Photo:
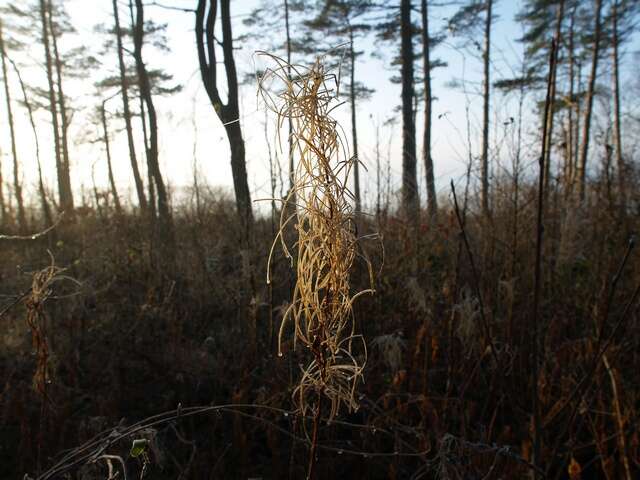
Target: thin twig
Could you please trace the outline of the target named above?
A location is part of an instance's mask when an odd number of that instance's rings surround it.
[[[6,240],[10,241],[17,240],[21,241],[26,240],[36,240],[44,236],[53,230],[59,225],[63,218],[65,212],[61,212],[54,224],[43,230],[39,232],[35,233],[31,235],[0,235],[0,240]]]
[[[538,198],[537,210],[535,266],[534,281],[534,294],[532,310],[532,357],[531,380],[532,396],[533,436],[532,440],[533,448],[532,464],[536,465],[539,460],[541,447],[540,440],[541,431],[538,392],[539,360],[539,307],[541,292],[542,260],[543,231],[545,188],[545,164],[547,139],[550,134],[549,129],[549,116],[551,116],[553,84],[555,76],[556,55],[557,47],[556,41],[552,39],[551,44],[547,88],[543,118],[542,145],[539,159]]]
[[[455,187],[453,180],[450,181],[451,188],[454,201],[454,207],[461,234],[469,260],[472,271],[474,286],[478,299],[481,319],[485,337],[485,343],[489,345],[491,353],[497,367],[499,364],[495,347],[490,328],[490,325],[486,317],[483,299],[479,284],[479,277],[474,259],[467,236],[465,226],[459,207],[456,194]]]

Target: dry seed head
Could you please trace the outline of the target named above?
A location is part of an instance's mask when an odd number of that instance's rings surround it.
[[[279,336],[278,351],[280,356],[284,328],[289,321],[294,325],[294,345],[300,344],[312,353],[313,359],[303,370],[300,382],[294,392],[294,400],[303,414],[314,408],[314,399],[324,397],[331,402],[330,418],[334,417],[343,403],[350,410],[357,409],[355,391],[366,361],[366,346],[364,340],[354,332],[353,302],[362,293],[373,293],[373,288],[351,295],[350,272],[358,255],[354,216],[350,201],[354,198],[346,185],[356,158],[350,158],[338,123],[330,115],[336,105],[339,77],[326,71],[320,57],[310,68],[292,65],[268,53],[258,52],[276,65],[267,69],[259,80],[259,93],[269,109],[276,113],[279,127],[289,118],[293,122],[291,143],[297,164],[294,175],[294,186],[285,201],[288,205],[295,199],[294,213],[286,217],[291,209],[282,208],[279,231],[274,242],[269,260],[269,269],[274,248],[279,241],[286,256],[293,261],[292,247],[286,244],[283,233],[288,224],[293,221],[297,232],[296,253],[296,282],[291,303],[284,314]],[[354,340],[363,343],[362,353],[358,358],[353,352]],[[370,263],[365,259],[371,275]],[[272,85],[280,86],[274,92]]]
[[[52,294],[52,287],[55,282],[70,278],[64,275],[65,269],[57,266],[50,252],[51,264],[45,268],[33,274],[31,288],[24,301],[27,312],[26,322],[32,333],[32,343],[36,356],[36,369],[33,379],[33,385],[38,394],[44,399],[48,401],[47,386],[50,381],[50,354],[49,345],[45,328],[45,303]]]

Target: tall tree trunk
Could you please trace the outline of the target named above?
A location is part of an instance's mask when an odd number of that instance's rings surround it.
[[[354,185],[355,207],[356,212],[358,213],[362,211],[360,184],[359,161],[357,134],[357,126],[355,82],[355,55],[353,30],[350,24],[349,26],[349,36],[350,74],[350,92],[351,114],[352,139],[354,156],[355,160],[354,165]]]
[[[26,231],[26,222],[23,199],[19,173],[19,166],[15,133],[15,128],[12,109],[9,83],[6,63],[7,57],[5,47],[2,26],[2,22],[0,19],[0,55],[2,58],[2,70],[5,89],[5,95],[10,134],[13,163],[13,178],[14,188],[18,211],[18,223],[20,232]]]
[[[285,14],[286,45],[287,65],[287,71],[288,79],[291,80],[291,58],[292,50],[290,28],[290,13],[288,0],[284,0]],[[288,121],[288,134],[289,156],[289,177],[290,182],[289,187],[293,191],[295,179],[295,170],[293,146],[293,121],[289,116]],[[295,193],[292,197],[293,202],[295,205]]]
[[[64,176],[64,166],[61,157],[60,137],[59,133],[58,110],[53,77],[53,69],[50,45],[49,40],[49,30],[47,16],[47,6],[44,0],[40,0],[40,12],[42,32],[42,40],[44,48],[48,88],[49,106],[52,122],[57,178],[59,201],[60,209],[67,212],[73,208],[73,200],[69,198],[69,194]]]
[[[113,0],[112,4],[113,8],[117,46],[117,50],[123,106],[123,110],[126,130],[130,161],[133,173],[137,196],[140,208],[144,214],[147,210],[147,200],[144,192],[144,188],[137,161],[131,119],[132,117],[129,104],[128,89],[126,74],[126,68],[124,60],[122,37],[122,33],[120,25],[117,0]]]
[[[550,102],[548,117],[548,125],[546,128],[547,134],[546,138],[544,166],[545,166],[544,179],[544,185],[545,205],[548,199],[551,175],[551,150],[553,139],[555,105],[555,101],[557,86],[557,68],[554,68],[552,72],[550,97]],[[561,0],[557,6],[556,23],[554,38],[556,48],[554,52],[555,57],[553,61],[557,66],[559,52],[561,43],[560,40],[562,32],[562,23],[564,14],[565,0]]]
[[[572,9],[568,37],[569,71],[569,89],[568,120],[568,128],[567,163],[565,167],[565,188],[569,193],[572,188],[575,173],[574,168],[574,162],[576,147],[576,139],[574,123],[575,99],[575,53],[574,36],[575,16],[577,8],[577,3]]]
[[[577,86],[575,106],[576,113],[575,117],[574,146],[574,164],[573,168],[574,174],[574,192],[577,185],[579,174],[579,165],[582,123],[581,124],[582,110],[582,104],[581,91],[583,83],[582,78],[582,65],[581,61],[578,61],[577,66]]]
[[[417,188],[416,149],[414,114],[413,109],[413,101],[414,93],[413,84],[414,76],[411,13],[411,0],[401,0],[400,9],[401,19],[401,55],[402,63],[401,68],[402,88],[401,92],[402,106],[403,135],[402,158],[402,202],[405,215],[412,224],[417,224],[419,213],[419,200]]]
[[[157,115],[153,101],[149,76],[142,55],[144,28],[144,13],[142,0],[136,0],[136,23],[134,31],[134,52],[140,92],[146,106],[149,123],[149,135],[148,168],[151,173],[157,196],[157,205],[159,222],[166,245],[173,251],[175,239],[166,189],[159,166],[158,133]]]
[[[48,0],[48,16],[49,32],[51,36],[54,58],[54,64],[56,75],[57,101],[58,101],[60,120],[60,143],[62,150],[62,154],[61,159],[63,179],[68,197],[69,204],[67,208],[73,210],[73,193],[70,176],[70,166],[68,142],[68,138],[69,118],[67,112],[65,94],[64,96],[62,77],[62,64],[59,53],[57,42],[57,34],[53,20],[53,5],[52,0]]]
[[[490,59],[491,37],[492,12],[493,0],[487,0],[486,5],[486,14],[484,34],[483,67],[484,72],[483,77],[483,113],[481,167],[481,199],[483,214],[490,215],[489,200],[489,161],[488,157],[489,135],[490,88]]]
[[[548,137],[551,133],[548,129],[550,125],[549,118],[552,108],[552,96],[557,56],[557,45],[553,39],[549,59],[549,68],[542,126],[542,135],[541,150],[539,159],[537,205],[536,240],[536,251],[531,327],[532,331],[531,340],[531,358],[532,366],[531,370],[532,402],[532,444],[531,463],[535,466],[540,465],[540,455],[542,446],[540,416],[539,387],[538,389],[539,377],[540,345],[539,338],[540,333],[539,322],[540,299],[542,288],[542,265],[545,201],[544,186],[545,168],[544,164],[547,154]],[[539,471],[531,469],[531,479],[536,480],[540,478]]]
[[[100,196],[95,179],[95,162],[92,166],[91,170],[92,188],[96,210],[99,218],[102,220],[104,216],[103,214],[103,210],[100,203]],[[108,196],[106,203],[108,207]],[[83,203],[84,201],[84,194],[83,196]]]
[[[222,102],[218,88],[217,62],[215,49],[218,42],[214,34],[217,12],[217,0],[198,0],[195,31],[201,73],[204,85],[213,107],[224,126],[229,141],[231,152],[231,165],[237,210],[244,232],[246,247],[249,246],[253,217],[250,194],[248,183],[245,156],[245,147],[239,118],[238,87],[237,75],[233,53],[233,43],[229,0],[220,0],[221,8],[222,38],[223,63],[225,68],[228,97],[226,104]],[[207,13],[207,3],[209,3],[209,8]]]
[[[149,215],[153,222],[155,221],[157,214],[157,201],[152,169],[149,167],[150,147],[149,137],[147,125],[147,116],[144,99],[140,94],[140,104],[141,120],[143,135],[143,141],[147,162],[148,188],[147,187],[149,210]]]
[[[612,21],[612,62],[613,68],[612,77],[612,83],[614,106],[614,137],[619,189],[619,195],[622,212],[626,211],[626,183],[625,179],[626,171],[622,150],[621,124],[620,117],[620,98],[619,75],[619,60],[618,15],[618,6],[619,0],[614,0],[611,13]]]
[[[105,101],[103,101],[101,105],[101,117],[103,129],[103,139],[105,146],[107,160],[108,174],[109,181],[114,202],[115,210],[118,215],[122,215],[122,209],[117,190],[113,173],[108,128],[107,117],[106,119]]]
[[[147,188],[149,217],[153,228],[156,228],[153,226],[157,218],[157,203],[154,183],[153,174],[149,166],[149,157],[150,153],[149,138],[147,126],[147,117],[144,99],[141,92],[138,95],[139,102],[141,125],[142,126],[143,142],[145,157],[147,161]],[[134,11],[133,0],[129,0],[128,4],[129,8],[131,30],[134,31],[136,27],[136,21]]]
[[[220,0],[221,12],[221,25],[222,41],[215,37],[215,31],[218,0],[198,0],[195,16],[195,32],[200,70],[205,89],[217,115],[225,128],[231,152],[231,165],[237,212],[242,232],[241,245],[241,253],[243,260],[243,267],[240,273],[244,288],[240,288],[239,307],[237,313],[238,320],[243,326],[244,334],[248,340],[250,352],[248,358],[255,352],[255,317],[250,306],[251,296],[256,294],[250,253],[252,244],[253,216],[247,175],[245,155],[245,146],[242,134],[239,113],[237,72],[233,55],[233,40],[230,7],[230,0]],[[227,102],[223,103],[219,93],[216,48],[218,44],[222,49],[227,91]]]
[[[376,145],[375,149],[376,163],[376,220],[379,226],[380,225],[381,209],[381,167],[380,144],[380,131],[379,120],[377,120],[375,125],[376,137]]]
[[[38,134],[33,114],[33,109],[30,101],[28,97],[26,86],[23,80],[19,70],[16,64],[13,60],[9,59],[14,69],[19,80],[23,96],[23,100],[28,112],[28,115],[33,133],[34,137],[37,165],[38,169],[38,188],[40,196],[41,204],[45,222],[45,228],[51,226],[53,222],[51,211],[47,197],[43,179]]]
[[[149,137],[147,125],[147,115],[143,96],[140,93],[140,113],[143,137],[143,143],[145,150],[145,157],[147,160],[147,188],[149,211],[149,216],[152,222],[154,222],[157,216],[157,204],[155,188],[152,169],[148,166],[150,165],[149,158],[151,154],[150,152]]]
[[[7,219],[7,210],[5,202],[3,187],[4,183],[2,172],[1,163],[0,166],[0,226],[4,227],[6,223]],[[0,158],[2,153],[0,149]]]
[[[424,71],[424,99],[425,103],[424,118],[423,147],[423,156],[425,167],[427,198],[427,213],[432,227],[437,218],[437,200],[435,186],[435,180],[433,160],[431,154],[432,114],[432,104],[433,98],[431,86],[431,65],[430,54],[431,44],[429,33],[428,0],[422,0],[421,6],[422,26],[423,69]]]
[[[593,46],[591,70],[588,82],[583,124],[582,141],[580,152],[578,170],[579,175],[578,180],[578,187],[579,199],[581,203],[584,201],[586,190],[586,174],[590,134],[590,128],[598,66],[601,36],[601,20],[602,0],[595,0],[595,26]]]

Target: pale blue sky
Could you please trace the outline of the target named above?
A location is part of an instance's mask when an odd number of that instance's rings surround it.
[[[148,6],[146,17],[168,24],[167,34],[172,51],[162,55],[147,45],[145,52],[148,66],[164,68],[175,76],[176,81],[184,85],[184,90],[170,99],[156,99],[160,114],[160,130],[161,167],[170,184],[175,187],[190,185],[193,177],[194,140],[197,166],[207,183],[230,189],[231,175],[228,146],[223,127],[211,108],[199,75],[193,28],[195,15]],[[437,48],[435,55],[448,62],[448,67],[433,72],[433,88],[438,100],[434,106],[433,151],[438,189],[446,193],[450,179],[461,177],[467,160],[465,105],[469,99],[473,153],[478,151],[481,98],[473,94],[468,96],[445,85],[453,79],[465,78],[471,91],[480,86],[481,62],[469,55],[464,62],[462,56],[450,43]],[[358,106],[358,127],[360,156],[370,170],[363,177],[363,190],[369,203],[373,202],[375,182],[375,121],[383,121],[394,115],[393,109],[400,102],[400,88],[388,82],[392,72],[382,61],[363,55],[357,64],[357,79],[376,90],[371,100]],[[257,103],[254,85],[241,88],[242,125],[246,142],[249,179],[254,198],[266,197],[269,193],[267,150],[263,126],[265,110]],[[493,29],[493,80],[512,76],[510,68],[516,68],[523,46],[517,41],[522,28],[512,20],[521,2],[503,0],[497,3],[498,18]],[[96,49],[103,40],[92,31],[95,24],[112,21],[111,0],[67,0],[67,6],[82,43]],[[101,143],[76,145],[72,152],[72,170],[75,184],[90,189],[92,170],[97,184],[107,185],[104,149]],[[98,105],[93,84],[98,71],[88,80],[69,82],[68,91],[79,97],[78,104],[86,108],[74,117],[71,134],[77,138],[81,132],[96,132],[86,120],[90,105]],[[392,186],[397,187],[401,172],[400,161],[401,128],[399,119],[395,128],[381,128],[383,162],[391,151]],[[15,115],[19,117],[20,154],[25,167],[23,172],[28,189],[33,187],[35,171],[31,134],[24,112],[19,107]],[[494,155],[506,153],[499,147],[508,133],[501,124],[514,114],[514,103],[505,103],[504,97],[495,93],[492,112]],[[132,181],[124,134],[120,133],[114,138],[113,153],[118,186],[131,192]],[[49,185],[56,187],[47,116],[41,115],[41,148]],[[236,63],[241,73],[254,71],[254,50],[267,48],[253,40],[237,46]],[[257,0],[233,0],[232,7],[234,34],[244,31],[242,21],[256,4]],[[2,127],[3,170],[5,179],[9,178],[9,144]],[[438,27],[453,10],[435,7],[431,12],[432,25]],[[349,107],[346,103],[338,111],[337,116],[350,136]],[[43,71],[31,68],[26,76],[29,81],[44,83]],[[193,7],[196,1],[180,0],[162,0],[163,4]],[[364,39],[357,47],[365,50],[380,49],[371,39]],[[115,72],[117,64],[114,56],[102,59],[109,71]],[[536,121],[525,124],[525,133],[536,135]],[[119,98],[107,103],[111,110],[121,109]],[[38,60],[42,54],[35,44],[30,54]],[[419,162],[419,183],[424,186],[424,169]],[[421,138],[422,116],[418,114],[418,139]],[[0,125],[5,123],[4,103],[2,101]],[[381,48],[387,59],[394,53],[387,48]],[[276,138],[271,120],[268,136]],[[129,19],[123,6],[123,18]],[[17,85],[13,95],[18,97]]]

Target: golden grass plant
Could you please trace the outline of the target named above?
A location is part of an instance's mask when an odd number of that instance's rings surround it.
[[[50,367],[50,352],[46,329],[46,321],[45,304],[53,292],[53,284],[59,280],[70,278],[62,274],[66,269],[56,266],[51,253],[51,264],[43,269],[33,274],[31,287],[24,301],[27,312],[26,320],[32,335],[32,342],[36,358],[36,369],[33,379],[33,387],[43,399],[48,400],[47,387],[51,380]]]
[[[269,53],[258,52],[276,65],[266,70],[259,80],[259,92],[269,108],[276,113],[280,132],[286,120],[292,119],[292,134],[291,143],[297,164],[294,175],[294,186],[284,201],[285,206],[295,202],[293,208],[282,208],[280,226],[269,256],[267,282],[271,281],[270,267],[276,245],[280,243],[286,257],[295,265],[296,279],[292,300],[284,314],[278,337],[278,354],[282,357],[282,342],[287,325],[292,323],[294,330],[294,348],[299,345],[311,352],[312,360],[303,368],[301,380],[292,395],[301,415],[312,414],[319,419],[323,397],[330,402],[329,419],[334,418],[344,404],[351,412],[359,407],[355,394],[358,383],[363,379],[363,370],[366,359],[366,345],[363,338],[355,333],[353,307],[355,299],[365,293],[374,293],[372,288],[352,294],[349,276],[357,258],[364,258],[359,252],[354,213],[351,203],[353,196],[348,187],[349,173],[358,159],[350,156],[339,125],[331,114],[338,104],[339,76],[328,72],[321,57],[309,68],[291,64]],[[293,219],[298,239],[292,247],[286,244],[284,231]],[[357,355],[353,349],[355,341],[362,343],[362,350]],[[370,263],[364,259],[372,279]]]

